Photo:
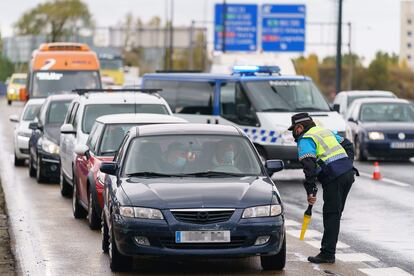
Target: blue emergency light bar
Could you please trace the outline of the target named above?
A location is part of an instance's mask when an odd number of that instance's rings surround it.
[[[233,74],[238,74],[242,75],[253,76],[257,73],[268,74],[270,75],[275,74],[279,74],[280,72],[280,67],[276,66],[255,66],[245,65],[241,65],[239,66],[234,66],[233,69]]]

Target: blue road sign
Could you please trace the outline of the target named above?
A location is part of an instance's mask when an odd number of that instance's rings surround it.
[[[226,4],[225,7],[226,12],[225,21],[225,51],[257,51],[257,22],[258,6],[253,4]],[[215,4],[215,21],[214,44],[215,50],[219,51],[223,50],[223,4]]]
[[[306,15],[306,5],[271,5],[267,4],[262,6],[262,50],[265,51],[292,52],[304,52],[305,48],[305,37]]]

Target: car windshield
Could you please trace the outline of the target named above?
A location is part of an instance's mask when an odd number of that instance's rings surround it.
[[[126,133],[132,126],[136,125],[137,124],[110,124],[106,126],[102,136],[102,139],[99,150],[99,154],[103,156],[110,156],[115,155],[115,154],[119,147]]]
[[[87,134],[89,134],[96,119],[101,116],[112,114],[137,113],[167,114],[168,116],[169,112],[165,105],[159,104],[90,104],[85,107],[85,112],[83,118],[82,127],[82,131]]]
[[[68,101],[55,101],[51,102],[49,108],[47,117],[46,124],[63,124],[69,106],[71,102],[71,100],[66,100]]]
[[[24,121],[33,121],[38,114],[41,107],[41,104],[31,104],[27,106],[23,114],[22,119]]]
[[[411,104],[397,103],[370,103],[368,104],[362,104],[360,111],[360,121],[365,122],[414,122],[414,108]]]
[[[348,101],[347,106],[350,107],[353,102],[358,99],[367,98],[394,98],[394,96],[392,95],[368,95],[364,94],[366,95],[362,95],[350,96],[348,97]]]
[[[135,138],[129,148],[126,158],[123,173],[126,176],[197,176],[201,177],[218,176],[236,176],[261,175],[261,169],[260,162],[251,144],[247,138],[238,136],[200,135],[165,135],[161,136],[154,136]]]
[[[13,84],[24,85],[26,84],[26,78],[14,78],[12,81]]]
[[[321,93],[318,88],[314,85],[312,81],[304,80],[277,80],[273,81],[255,81],[243,82],[243,83],[248,95],[252,95],[250,98],[258,112],[275,112],[284,111],[289,112],[312,111],[330,111],[330,107]]]
[[[98,72],[94,71],[40,71],[35,73],[33,79],[33,89],[32,93],[33,97],[46,97],[50,95],[61,94],[73,91],[72,90],[81,88],[90,89],[100,88],[101,86],[100,80]]]

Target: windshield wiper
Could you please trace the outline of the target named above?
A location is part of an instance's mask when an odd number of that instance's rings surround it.
[[[205,177],[224,176],[233,176],[235,177],[246,176],[246,174],[239,173],[225,172],[219,171],[215,171],[207,170],[209,171],[199,172],[189,173],[184,175],[184,176],[188,176]]]
[[[137,177],[141,176],[146,177],[173,177],[180,176],[182,175],[166,174],[154,172],[144,171],[146,172],[138,172],[126,174],[129,177]]]
[[[267,109],[262,109],[261,112],[270,112],[277,111],[288,112],[291,110],[284,108],[265,108]]]

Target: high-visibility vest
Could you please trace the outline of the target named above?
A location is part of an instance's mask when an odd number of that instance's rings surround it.
[[[332,162],[343,158],[348,157],[346,152],[344,148],[340,145],[335,136],[330,130],[317,126],[315,126],[308,130],[303,136],[303,138],[309,138],[313,140],[316,145],[316,156],[318,165],[321,165],[321,160],[323,164],[328,164]]]

